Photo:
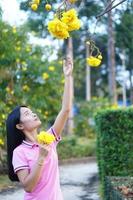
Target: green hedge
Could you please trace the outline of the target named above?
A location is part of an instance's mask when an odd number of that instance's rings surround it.
[[[106,199],[109,200],[129,200],[133,199],[133,177],[106,177]],[[123,193],[122,190],[122,188],[125,188],[126,187],[128,191],[127,193]]]
[[[133,109],[129,109],[107,110],[98,113],[95,117],[97,136],[97,155],[99,170],[99,174],[103,189],[103,197],[105,200],[105,177],[108,176],[133,176]]]

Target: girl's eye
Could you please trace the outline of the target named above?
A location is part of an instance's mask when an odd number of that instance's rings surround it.
[[[26,116],[29,115],[29,112],[26,112],[25,116],[26,114]]]
[[[27,112],[29,111],[25,112],[25,114],[26,116],[31,114],[32,116],[33,112]]]

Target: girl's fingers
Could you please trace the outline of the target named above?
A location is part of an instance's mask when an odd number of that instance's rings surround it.
[[[51,147],[47,144],[45,144],[45,148],[49,150],[50,148]]]
[[[40,144],[40,146],[44,148],[48,148],[50,146],[47,144]]]

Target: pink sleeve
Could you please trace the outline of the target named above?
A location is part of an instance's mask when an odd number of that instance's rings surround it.
[[[61,135],[58,136],[54,129],[52,128],[54,127],[51,127],[46,131],[54,135],[56,140],[55,143],[58,144],[62,139]]]
[[[27,161],[24,155],[24,153],[17,149],[18,150],[14,150],[13,153],[12,163],[14,171],[15,174],[18,170],[23,169],[29,169],[29,166]]]

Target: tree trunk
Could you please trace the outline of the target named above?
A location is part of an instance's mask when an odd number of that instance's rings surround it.
[[[74,126],[74,122],[73,118],[74,116],[73,105],[73,101],[72,103],[72,108],[69,114],[68,120],[67,120],[65,128],[65,133],[68,134],[72,134],[73,132]],[[73,43],[72,38],[70,38],[67,40],[66,55],[66,56],[70,55],[70,58],[71,56],[73,60]],[[72,96],[74,102],[74,80],[72,76]]]
[[[108,12],[108,73],[109,89],[109,96],[111,100],[112,103],[115,104],[117,103],[116,85],[115,72],[115,44],[114,46],[115,41],[114,36],[113,27],[112,12],[110,12],[112,11]],[[110,0],[108,1],[111,2]]]
[[[91,69],[87,62],[86,63],[86,101],[90,101],[91,99],[91,79],[90,72],[91,74]],[[86,58],[90,57],[89,56],[89,47],[90,46],[86,45]]]
[[[130,101],[132,105],[133,103],[133,83],[132,78],[133,74],[133,70],[129,70],[130,76],[129,74],[130,80]]]

